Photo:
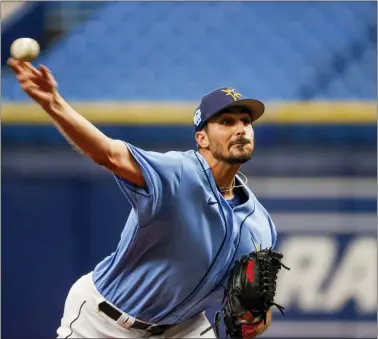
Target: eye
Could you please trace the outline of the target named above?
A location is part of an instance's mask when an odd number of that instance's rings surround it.
[[[242,121],[244,125],[251,125],[252,122],[250,118],[243,118]]]
[[[225,119],[222,119],[220,123],[223,125],[231,125],[233,122],[233,120],[228,118],[223,118]]]

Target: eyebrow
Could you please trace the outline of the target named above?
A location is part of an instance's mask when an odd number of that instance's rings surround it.
[[[241,111],[236,113],[246,113],[250,115],[251,115],[251,111],[247,108],[242,106],[238,107],[240,106],[235,106],[232,108],[236,108],[241,109],[239,110]],[[236,112],[233,112],[230,110],[231,106],[230,108],[226,108],[220,111],[217,115],[219,114],[220,115],[225,113],[229,113],[233,114]]]
[[[234,119],[234,115],[237,114],[248,114],[249,119],[251,119],[252,120],[250,115],[251,114],[242,112],[236,113],[226,112],[222,112],[213,117],[214,121],[218,121],[222,119]],[[224,115],[228,114],[227,115],[227,116]]]

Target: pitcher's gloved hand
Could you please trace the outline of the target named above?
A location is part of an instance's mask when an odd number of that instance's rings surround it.
[[[266,316],[271,306],[275,306],[283,313],[283,307],[275,303],[274,299],[276,291],[278,271],[283,267],[289,270],[281,261],[284,255],[271,249],[264,249],[266,250],[255,251],[243,257],[236,262],[230,274],[227,286],[227,294],[224,306],[221,311],[216,314],[215,324],[200,334],[205,333],[215,326],[216,335],[219,336],[218,326],[219,322],[223,319],[225,325],[227,337],[232,338],[246,338],[251,336],[256,331],[258,327],[266,323]],[[253,314],[253,321],[247,321],[248,317],[243,316],[248,313]]]

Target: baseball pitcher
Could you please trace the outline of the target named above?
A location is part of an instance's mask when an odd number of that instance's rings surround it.
[[[215,338],[218,334],[218,325],[222,320],[229,338],[253,338],[264,332],[271,322],[271,309],[275,306],[282,310],[274,301],[278,273],[282,266],[282,255],[274,250],[277,234],[272,218],[247,186],[247,178],[239,172],[242,165],[251,158],[254,148],[253,123],[264,113],[264,104],[257,100],[248,99],[233,88],[219,88],[203,96],[193,116],[194,134],[198,149],[184,152],[173,151],[162,153],[143,150],[127,142],[109,138],[71,107],[58,92],[57,83],[46,66],[35,68],[29,63],[9,58],[8,63],[14,72],[24,92],[42,107],[68,142],[98,165],[110,171],[132,209],[126,223],[117,248],[94,267],[93,271],[84,275],[75,282],[68,293],[60,326],[57,331],[59,338],[136,338],[140,337],[183,338]],[[213,326],[207,319],[204,313],[213,304],[221,305]]]

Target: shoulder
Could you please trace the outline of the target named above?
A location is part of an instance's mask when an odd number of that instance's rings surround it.
[[[267,210],[258,199],[251,189],[246,185],[245,186],[247,191],[248,191],[250,198],[251,199],[252,199],[254,203],[256,208],[263,214],[268,218],[270,218],[270,216]]]
[[[185,151],[176,151],[172,150],[170,151],[165,152],[151,151],[142,151],[145,153],[159,157],[163,159],[171,159],[174,161],[176,161],[189,164],[190,163],[194,163],[194,159],[196,159],[194,152],[195,154],[195,152],[191,150]],[[141,151],[140,149],[134,146],[131,146],[135,149],[137,149]]]
[[[270,214],[269,213],[265,207],[263,205],[257,198],[253,193],[253,198],[255,201],[256,206],[260,209],[263,214],[268,218],[270,218]]]
[[[172,164],[173,165],[182,164],[185,152],[171,151],[165,152],[161,152],[154,150],[146,150],[138,147],[129,143],[123,141],[133,156],[138,159],[142,159],[153,162],[157,164],[160,163],[168,166]]]
[[[174,159],[175,159],[178,161],[183,162],[187,161],[190,156],[191,152],[192,151],[167,151],[169,152],[161,153],[168,157]]]
[[[202,168],[201,167],[201,162],[196,153],[194,150],[190,150],[186,151],[171,151],[164,153],[166,156],[179,162],[182,164],[184,171],[192,175],[197,171],[203,172]]]
[[[169,151],[163,154],[165,154],[168,156],[179,159],[184,162],[191,163],[193,163],[198,160],[197,159],[195,153],[196,152],[192,150],[189,150],[185,151]]]
[[[250,198],[254,200],[255,206],[255,207],[267,220],[268,221],[271,232],[273,239],[273,243],[275,243],[277,234],[276,229],[276,227],[272,218],[270,214],[267,210],[252,191],[250,188],[247,188],[248,192],[249,190]]]

